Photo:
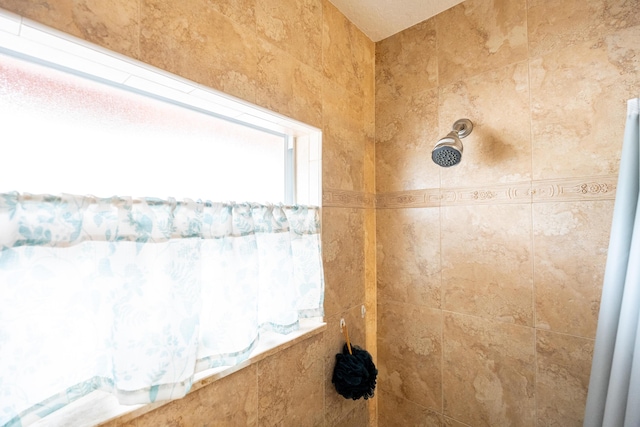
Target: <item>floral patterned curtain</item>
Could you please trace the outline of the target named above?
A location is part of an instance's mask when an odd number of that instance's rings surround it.
[[[323,286],[318,207],[220,203],[115,197],[107,199],[69,195],[52,196],[8,193],[0,195],[0,425],[25,425],[97,389],[112,391],[124,405],[183,397],[189,391],[194,373],[210,368],[236,364],[247,359],[263,330],[286,333],[297,328],[300,317],[323,316]]]

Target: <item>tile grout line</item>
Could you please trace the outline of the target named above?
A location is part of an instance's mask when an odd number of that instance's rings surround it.
[[[445,361],[444,354],[445,350],[444,315],[444,299],[445,297],[442,268],[443,264],[442,247],[442,207],[438,206],[439,213],[438,217],[439,225],[438,229],[439,231],[439,261],[440,301],[440,306],[441,336],[441,353],[440,357],[441,361],[440,373],[441,385],[441,413],[444,418],[445,415],[444,406],[445,394],[444,387],[445,389],[444,378]]]
[[[533,424],[538,425],[538,374],[537,329],[536,288],[536,277],[535,260],[536,256],[535,237],[534,184],[534,146],[532,90],[531,83],[531,62],[528,19],[529,17],[529,4],[530,0],[525,0],[525,24],[527,28],[527,77],[529,101],[529,122],[530,144],[530,168],[531,186],[530,193],[531,197],[530,210],[530,218],[531,282],[531,296],[532,316],[533,338],[534,388]]]

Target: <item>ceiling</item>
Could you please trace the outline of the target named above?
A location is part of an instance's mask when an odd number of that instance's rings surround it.
[[[373,41],[377,42],[427,19],[463,1],[464,0],[330,0],[342,13]]]

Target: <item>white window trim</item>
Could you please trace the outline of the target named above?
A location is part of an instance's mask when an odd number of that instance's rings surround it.
[[[296,171],[295,203],[321,206],[321,133],[319,129],[154,67],[27,19],[13,13],[0,9],[0,52],[31,59],[69,71],[147,94],[152,94],[179,104],[185,104],[217,116],[288,135],[295,149]],[[70,427],[93,426],[119,417],[124,423],[170,402],[163,402],[147,405],[127,406],[119,405],[114,397],[107,393],[95,392],[33,424],[33,426],[65,425]],[[261,335],[261,341],[248,360],[236,366],[209,370],[196,375],[191,392],[322,332],[327,328],[321,318],[300,320],[300,330],[288,335],[269,333]]]

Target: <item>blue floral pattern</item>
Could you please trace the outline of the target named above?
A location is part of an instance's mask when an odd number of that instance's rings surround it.
[[[116,197],[107,199],[63,194],[57,196],[8,193],[0,195],[0,346],[2,352],[0,370],[0,426],[24,426],[97,389],[113,392],[124,405],[179,398],[188,393],[195,373],[208,368],[236,364],[246,359],[258,340],[261,330],[287,333],[297,328],[300,317],[322,316],[324,287],[320,246],[319,207],[200,202]]]

